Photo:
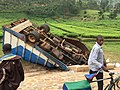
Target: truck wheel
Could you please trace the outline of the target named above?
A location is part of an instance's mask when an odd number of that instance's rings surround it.
[[[29,33],[27,37],[30,42],[34,43],[38,41],[39,41],[40,37],[40,35],[37,31],[33,31]]]
[[[45,31],[43,32],[48,33],[50,31],[50,27],[46,24],[44,24],[40,26],[39,29]]]

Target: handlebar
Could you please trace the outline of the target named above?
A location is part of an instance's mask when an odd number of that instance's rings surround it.
[[[120,73],[118,72],[110,72],[109,70],[109,75],[112,76],[116,74],[117,75],[119,75]]]
[[[116,73],[113,72],[109,72],[109,75],[112,76]]]
[[[109,71],[108,74],[109,72],[110,77],[107,78],[94,81],[92,81],[95,76],[101,71],[99,69],[98,72],[93,74],[85,74],[86,79],[91,82],[94,82],[104,80],[113,78],[113,75],[117,74],[118,76],[119,73]]]

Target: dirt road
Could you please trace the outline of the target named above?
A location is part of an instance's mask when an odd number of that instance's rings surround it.
[[[86,74],[89,72],[79,72],[69,71],[53,70],[49,70],[46,68],[39,65],[34,65],[30,63],[22,62],[25,64],[23,64],[25,72],[25,79],[21,84],[19,88],[16,90],[62,90],[63,83],[66,82],[77,81],[84,80],[85,79],[84,74]],[[96,83],[92,83],[91,85],[93,89],[91,90],[97,90],[97,88],[95,87],[97,87]],[[120,68],[115,68],[115,70],[111,70],[116,72],[120,71]],[[108,80],[106,81],[104,81],[104,86],[110,81]],[[108,77],[108,73],[104,73],[104,76],[107,77]]]

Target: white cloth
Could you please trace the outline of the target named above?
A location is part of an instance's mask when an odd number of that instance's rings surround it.
[[[104,59],[103,54],[104,56],[102,48],[96,41],[96,43],[93,47],[91,51],[89,56],[88,63],[89,69],[93,71],[98,71],[103,65],[103,61]]]

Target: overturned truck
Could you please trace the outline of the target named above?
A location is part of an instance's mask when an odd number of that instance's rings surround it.
[[[3,45],[7,43],[13,44],[12,45],[12,53],[18,55],[22,56],[24,61],[25,60],[34,63],[40,64],[44,66],[46,66],[52,68],[58,67],[63,70],[69,70],[68,65],[74,65],[79,64],[79,65],[83,64],[87,64],[87,61],[89,52],[86,46],[82,43],[76,40],[74,40],[72,39],[59,37],[49,32],[50,30],[50,26],[49,28],[48,24],[44,24],[40,26],[38,26],[34,24],[29,20],[25,18],[21,19],[20,19],[7,25],[4,25],[3,28],[4,33],[3,36]]]

